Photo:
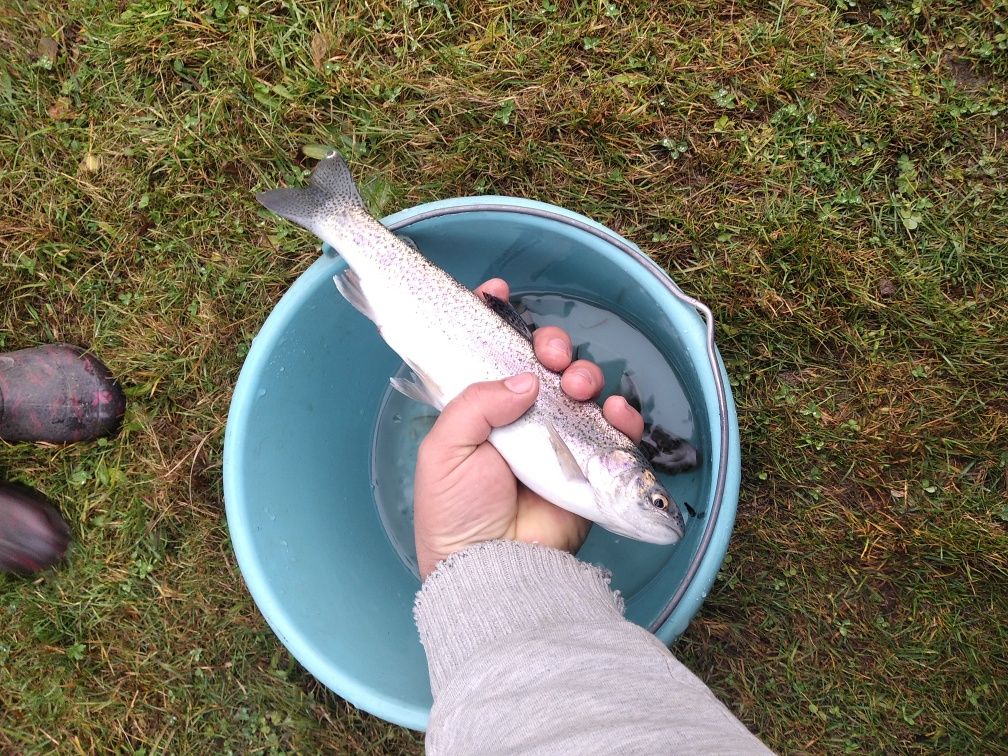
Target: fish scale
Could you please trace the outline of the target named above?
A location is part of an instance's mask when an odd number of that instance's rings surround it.
[[[540,389],[534,406],[513,424],[492,430],[489,438],[520,481],[553,503],[585,517],[618,534],[658,544],[675,544],[684,534],[682,515],[637,445],[606,421],[597,403],[571,400],[561,389],[560,375],[546,369],[536,358],[532,341],[480,298],[387,229],[366,211],[346,163],[336,153],[317,164],[307,188],[275,189],[256,196],[265,207],[318,235],[344,258],[348,269],[334,279],[342,295],[376,324],[382,337],[417,373],[410,381],[392,380],[397,389],[440,410],[472,383],[500,379],[527,371],[538,376]]]

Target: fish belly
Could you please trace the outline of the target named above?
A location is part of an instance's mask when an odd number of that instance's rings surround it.
[[[489,440],[505,459],[515,476],[533,491],[552,503],[589,519],[597,520],[600,514],[596,505],[594,493],[585,479],[571,481],[561,468],[544,427],[530,418],[523,418],[510,425],[492,430]]]
[[[504,378],[519,372],[537,369],[530,347],[523,350],[529,354],[515,353],[514,344],[502,343],[486,324],[489,320],[481,309],[486,307],[476,300],[456,302],[457,294],[451,291],[429,293],[420,299],[412,293],[395,291],[395,287],[369,286],[366,280],[361,281],[373,311],[373,318],[385,342],[416,371],[440,409],[473,383]]]

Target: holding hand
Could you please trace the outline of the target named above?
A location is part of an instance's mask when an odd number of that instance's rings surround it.
[[[517,481],[504,459],[487,440],[493,428],[505,426],[518,419],[534,403],[539,387],[535,376],[527,372],[504,380],[473,384],[447,405],[419,448],[414,493],[414,519],[418,562],[421,578],[426,578],[443,558],[470,545],[487,540],[507,539],[538,543],[574,553],[584,541],[591,522],[550,503]],[[603,376],[597,365],[585,360],[572,361],[572,346],[568,335],[560,328],[548,326],[534,331],[535,356],[548,369],[563,373],[560,385],[571,398],[582,401],[597,398],[603,387]],[[643,418],[620,397],[612,396],[603,405],[603,415],[615,427],[639,444],[643,431]],[[507,283],[500,279],[492,279],[476,289],[506,301],[510,295]]]

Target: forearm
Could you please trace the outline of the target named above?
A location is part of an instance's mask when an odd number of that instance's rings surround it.
[[[622,618],[622,601],[610,590],[605,573],[560,551],[509,541],[493,541],[473,546],[451,557],[426,580],[417,600],[415,615],[429,663],[434,701],[427,737],[428,753],[665,753],[684,750],[694,753],[754,752],[767,750],[655,637]]]

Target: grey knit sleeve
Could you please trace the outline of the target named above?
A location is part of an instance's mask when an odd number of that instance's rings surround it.
[[[511,541],[491,541],[472,546],[451,556],[428,577],[416,599],[414,614],[428,660],[434,703],[426,738],[428,754],[568,754],[765,753],[769,752],[657,638],[622,617],[622,600],[609,589],[608,574],[559,550]]]

